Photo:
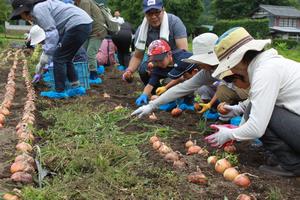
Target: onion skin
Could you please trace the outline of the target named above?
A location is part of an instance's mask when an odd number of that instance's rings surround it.
[[[199,172],[192,172],[192,173],[188,175],[188,180],[189,182],[201,185],[205,184],[203,185],[207,184],[207,178],[202,172],[198,171]]]
[[[183,111],[179,108],[175,108],[171,111],[171,115],[174,117],[179,117],[182,113]]]
[[[193,141],[190,140],[186,142],[185,145],[186,148],[189,148],[194,145]]]
[[[25,162],[20,161],[13,163],[11,166],[10,170],[12,174],[18,172],[22,172],[33,173],[34,171],[34,169],[29,163]]]
[[[223,102],[219,104],[217,108],[218,112],[221,114],[225,115],[229,113],[230,111],[224,108],[224,105],[227,103]]]
[[[2,198],[4,199],[2,200],[20,200],[20,198],[18,196],[7,193],[5,194],[4,194]]]
[[[14,173],[11,177],[12,181],[17,182],[28,183],[32,183],[33,181],[32,175],[28,173],[24,172],[18,172]]]
[[[29,144],[25,142],[20,142],[22,143],[17,144],[16,149],[21,152],[26,153],[30,153],[32,150],[32,146]]]
[[[241,174],[237,176],[236,176],[234,180],[233,181],[235,184],[241,187],[246,188],[250,186],[251,182],[249,178],[245,174]]]
[[[219,160],[218,160],[215,165],[215,170],[219,173],[223,174],[223,173],[226,169],[231,167],[231,165],[229,161],[228,161],[224,158]]]
[[[248,195],[244,194],[240,194],[237,198],[236,200],[251,200],[252,198]]]
[[[26,162],[33,166],[35,165],[35,161],[34,161],[33,157],[32,157],[29,155],[25,153],[24,153],[20,155],[19,155],[15,158],[15,162]]]
[[[151,144],[152,144],[157,141],[159,141],[159,139],[156,135],[151,137],[150,138],[149,140]]]
[[[173,162],[173,167],[178,170],[180,170],[184,169],[187,165],[186,161],[184,160],[186,159],[179,159],[181,160],[177,160]]]
[[[179,160],[179,156],[178,153],[177,153],[173,151],[171,152],[166,154],[164,158],[167,162],[171,162],[171,163],[175,161]]]
[[[229,167],[231,168],[227,168],[224,172],[223,175],[225,179],[225,180],[232,181],[236,178],[235,177],[239,175],[239,172],[233,167]]]
[[[159,141],[157,141],[153,143],[153,149],[157,150],[161,147],[162,143]]]
[[[167,145],[163,144],[162,144],[160,148],[158,150],[161,155],[164,156],[172,151],[171,148],[170,149]]]
[[[217,159],[217,156],[209,156],[207,159],[208,164],[213,165],[215,165],[217,161],[218,157]]]
[[[188,150],[187,155],[189,155],[198,154],[198,153],[202,148],[200,146],[194,145],[195,146],[191,146]]]

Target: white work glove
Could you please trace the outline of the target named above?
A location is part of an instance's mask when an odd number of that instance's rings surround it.
[[[47,65],[52,58],[53,57],[46,54],[43,52],[40,57],[39,62],[36,66],[35,72],[37,73],[41,73],[41,69]]]
[[[213,130],[214,129],[218,131],[204,138],[212,147],[221,147],[227,142],[228,142],[235,139],[234,138],[232,134],[232,128],[236,128],[236,127],[228,125],[216,125],[214,124],[210,126]]]
[[[145,105],[144,105],[135,110],[131,115],[131,116],[136,115],[138,115],[138,118],[142,118],[140,117],[150,114],[155,109],[153,105],[149,104]]]
[[[231,106],[232,105],[228,105],[226,104],[225,103],[224,108],[230,111],[229,112],[228,114],[220,114],[220,115],[219,119],[223,121],[227,121],[234,117],[238,116],[242,114],[243,114],[244,111],[240,104]]]

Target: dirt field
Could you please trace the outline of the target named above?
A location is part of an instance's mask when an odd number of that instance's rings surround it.
[[[133,173],[137,179],[150,181],[152,186],[147,186],[147,183],[141,187],[141,195],[138,191],[134,196],[134,185],[128,184],[126,190],[107,191],[108,199],[153,199],[153,195],[158,199],[224,199],[225,195],[228,199],[236,199],[239,193],[244,193],[252,195],[259,199],[300,199],[300,182],[293,178],[285,178],[263,174],[257,170],[258,166],[264,163],[263,149],[251,149],[248,143],[237,143],[238,161],[238,169],[242,172],[246,172],[258,176],[258,178],[251,177],[252,185],[246,189],[242,189],[227,181],[210,166],[206,163],[206,158],[199,155],[189,156],[184,156],[187,160],[189,165],[184,171],[177,171],[173,169],[172,165],[164,161],[151,147],[145,137],[142,142],[137,143],[136,147],[140,153],[138,158],[143,162],[133,167],[134,171],[128,173]],[[55,101],[51,101],[39,98],[37,105],[38,111],[36,115],[37,120],[36,129],[46,131],[57,125],[57,121],[45,118],[43,113],[49,109],[66,107],[71,104],[82,105],[86,105],[96,112],[97,111],[103,109],[110,113],[116,106],[121,105],[129,109],[128,113],[124,114],[123,118],[116,123],[116,126],[121,128],[120,132],[125,135],[136,134],[137,138],[139,133],[143,133],[148,131],[153,127],[158,127],[163,132],[158,133],[163,135],[170,130],[166,137],[163,140],[175,150],[179,151],[183,154],[187,153],[184,146],[190,135],[196,140],[198,145],[202,147],[206,147],[210,152],[216,152],[203,142],[204,135],[198,133],[202,131],[199,127],[199,120],[203,121],[199,115],[191,112],[186,112],[178,118],[171,117],[170,113],[162,112],[155,112],[160,120],[153,122],[146,118],[137,120],[132,122],[133,118],[125,117],[137,107],[133,104],[138,94],[142,89],[142,85],[136,77],[134,84],[125,84],[120,78],[122,73],[110,67],[102,78],[104,82],[100,86],[94,87],[89,91],[87,96],[74,99]],[[16,94],[10,115],[4,128],[0,130],[0,192],[11,191],[14,187],[21,188],[24,186],[13,183],[9,180],[10,175],[9,167],[15,156],[15,146],[17,142],[15,135],[14,129],[17,124],[22,112],[25,92],[24,82],[19,70],[16,77],[17,87]],[[186,177],[189,173],[194,171],[198,165],[204,174],[208,177],[209,182],[207,186],[199,186],[187,182]],[[66,172],[62,167],[58,167],[57,155],[45,155],[44,167],[59,174],[58,180],[64,180]],[[3,98],[4,90],[8,72],[12,64],[12,58],[7,61],[1,59],[0,68],[0,103]],[[36,144],[40,145],[44,148],[51,144],[51,135],[44,136],[40,133],[36,138]],[[57,182],[48,177],[46,188],[38,199],[51,199],[50,197],[46,198],[51,190]],[[73,178],[74,184],[78,183],[74,189],[79,193],[86,193],[89,197],[89,190],[81,190],[81,187],[87,187],[86,183]],[[57,196],[57,199],[92,199],[74,194],[70,195],[66,193],[65,196]],[[166,174],[154,173],[153,168],[158,169],[162,169],[177,181],[165,181]],[[43,85],[35,87],[38,92],[45,89]],[[171,191],[168,196],[168,192],[164,192],[164,195],[156,194],[156,191]],[[39,189],[32,189],[35,195],[39,193]],[[109,94],[111,98],[104,98],[103,93]],[[91,173],[84,170],[79,175]],[[25,192],[26,199],[30,199],[28,194]],[[3,52],[2,57],[6,57],[6,52]],[[107,198],[98,197],[93,199],[105,199]],[[35,199],[31,192],[31,199]]]

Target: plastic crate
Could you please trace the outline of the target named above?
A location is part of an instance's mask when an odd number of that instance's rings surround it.
[[[88,64],[87,62],[74,62],[74,67],[77,74],[80,85],[86,89],[90,89],[89,79],[89,75]],[[49,70],[50,78],[49,85],[50,83],[50,88],[53,90],[55,90],[55,85],[54,76],[53,67],[49,67],[48,70]],[[65,88],[68,89],[72,88],[71,87],[71,85],[69,81],[67,79],[65,83]]]

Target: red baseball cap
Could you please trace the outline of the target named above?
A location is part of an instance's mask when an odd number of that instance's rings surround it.
[[[148,48],[148,55],[151,61],[156,61],[163,60],[169,51],[171,51],[170,44],[169,46],[168,42],[162,39],[158,39],[160,40],[155,40],[151,42]]]

